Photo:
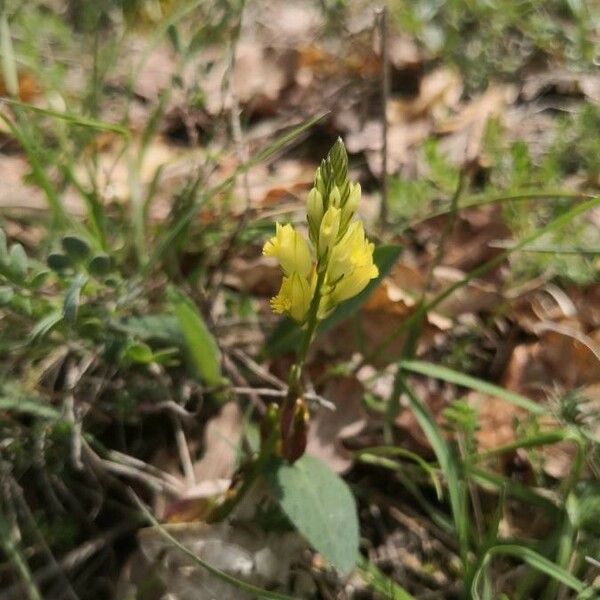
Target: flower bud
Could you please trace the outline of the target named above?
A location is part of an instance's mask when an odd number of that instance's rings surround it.
[[[323,198],[320,192],[316,188],[312,188],[308,195],[307,204],[307,217],[311,238],[315,242],[317,241],[318,233],[321,221],[323,217],[324,210],[323,203]]]
[[[341,206],[341,197],[339,188],[336,186],[334,186],[331,191],[329,195],[329,206],[334,206],[332,207],[340,208]]]
[[[323,197],[326,191],[326,186],[324,181],[322,172],[321,167],[318,167],[315,174],[314,187],[320,192]]]
[[[319,231],[318,250],[319,258],[324,257],[328,251],[332,249],[336,241],[340,224],[341,212],[339,208],[332,206],[330,206],[325,213],[322,219]]]
[[[350,183],[350,190],[348,198],[344,206],[345,211],[349,212],[353,214],[355,213],[358,207],[361,196],[361,187],[359,183]]]

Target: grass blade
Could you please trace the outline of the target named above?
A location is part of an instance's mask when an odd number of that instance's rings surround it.
[[[425,406],[417,397],[401,376],[395,379],[394,398],[399,398],[401,393],[405,393],[408,398],[410,408],[427,438],[435,454],[441,469],[446,478],[451,508],[462,560],[465,568],[467,567],[469,548],[469,520],[467,512],[466,487],[460,473],[460,467],[456,455],[446,441],[433,417]]]
[[[531,549],[523,546],[507,544],[505,545],[497,545],[489,548],[481,558],[473,579],[471,587],[471,595],[474,600],[481,600],[478,590],[479,584],[485,568],[494,555],[508,555],[519,559],[528,564],[533,568],[547,575],[581,594],[587,588],[580,580],[564,569],[553,563],[538,553]]]
[[[4,103],[47,116],[60,119],[65,121],[69,124],[89,128],[100,131],[112,132],[128,138],[131,134],[127,128],[117,124],[109,123],[87,117],[65,113],[51,109],[36,106],[14,99],[4,98],[0,99]]]
[[[537,415],[543,415],[548,413],[545,408],[523,396],[490,383],[445,367],[422,361],[414,360],[408,360],[398,363],[401,369],[458,385],[476,391],[496,397]]]
[[[377,592],[383,595],[388,600],[417,600],[409,593],[402,587],[383,573],[372,563],[366,559],[362,559],[359,564],[359,570],[365,582]]]
[[[19,86],[18,77],[14,52],[6,11],[2,10],[0,14],[0,50],[2,54],[2,68],[5,86],[9,94],[16,97],[19,93]]]

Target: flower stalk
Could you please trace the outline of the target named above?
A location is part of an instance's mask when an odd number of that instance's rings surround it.
[[[320,321],[332,312],[338,304],[360,293],[372,279],[379,274],[373,259],[374,246],[366,239],[362,221],[354,219],[361,195],[360,184],[349,181],[348,172],[348,158],[343,142],[338,139],[316,171],[313,188],[309,192],[306,206],[308,230],[308,241],[290,224],[277,224],[275,236],[266,242],[263,248],[263,254],[277,259],[283,271],[283,279],[279,293],[271,299],[271,307],[275,313],[288,315],[301,326],[304,334],[289,376],[289,390],[281,408],[281,455],[292,462],[305,450],[301,445],[306,436],[302,429],[308,426],[308,410],[303,400],[302,373],[310,347]]]

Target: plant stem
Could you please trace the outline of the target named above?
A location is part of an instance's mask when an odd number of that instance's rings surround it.
[[[287,401],[293,400],[300,390],[300,382],[301,374],[311,342],[315,334],[318,323],[318,313],[321,297],[321,291],[325,278],[327,269],[325,268],[318,273],[315,289],[308,312],[307,323],[304,337],[297,354],[296,362],[292,368],[290,374],[289,389]]]

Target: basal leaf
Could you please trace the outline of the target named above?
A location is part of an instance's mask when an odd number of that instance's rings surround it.
[[[180,291],[172,290],[171,295],[176,316],[188,350],[192,365],[203,382],[210,386],[219,386],[224,382],[221,373],[221,358],[220,351],[215,339],[209,330],[196,306],[184,295]]]
[[[312,457],[305,455],[292,465],[282,461],[277,461],[267,473],[267,479],[270,487],[290,521],[315,549],[331,562],[334,567],[344,574],[349,572],[355,565],[358,559],[359,527],[356,503],[352,493],[346,483],[323,463]]]

